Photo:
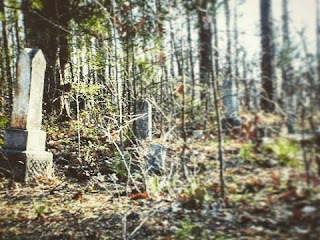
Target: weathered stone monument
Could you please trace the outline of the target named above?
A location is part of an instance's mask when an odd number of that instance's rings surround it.
[[[137,119],[135,122],[135,134],[139,140],[145,140],[152,141],[152,107],[151,103],[145,100],[141,100],[136,102],[136,107]],[[155,173],[162,173],[165,169],[165,163],[167,151],[166,147],[160,144],[150,144],[148,152],[146,159],[147,169]]]
[[[157,173],[159,173],[165,170],[165,164],[167,152],[167,148],[165,146],[158,144],[151,144],[149,148],[149,152],[147,158],[148,167],[154,172]]]
[[[32,49],[26,48],[19,56],[17,67],[17,80],[15,84],[12,115],[11,119],[10,128],[6,129],[4,134],[5,144],[3,149],[7,156],[7,166],[12,171],[15,178],[22,181],[29,182],[39,176],[52,177],[53,172],[52,165],[52,153],[45,151],[46,133],[41,130],[42,114],[42,102],[46,62],[42,51],[38,49]]]
[[[147,101],[143,100],[139,101],[137,101],[136,106],[136,112],[138,116],[138,117],[135,123],[135,130],[136,135],[139,140],[147,140],[151,141],[152,139],[152,108],[151,104]]]
[[[236,86],[234,81],[230,79],[228,79],[223,81],[223,99],[224,109],[225,121],[224,121],[228,128],[229,127],[238,127],[242,124],[241,123],[239,116],[238,102],[238,98]]]

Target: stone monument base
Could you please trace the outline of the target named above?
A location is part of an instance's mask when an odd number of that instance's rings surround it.
[[[7,149],[3,149],[8,159],[2,160],[1,165],[10,171],[11,171],[13,176],[16,180],[26,182],[26,183],[31,182],[41,175],[47,178],[53,178],[53,154],[49,152],[43,151],[22,151]]]
[[[5,143],[4,148],[7,149],[11,149],[23,151],[45,151],[46,134],[44,131],[40,130],[28,130],[12,128],[7,128],[9,129],[5,129],[4,135]]]

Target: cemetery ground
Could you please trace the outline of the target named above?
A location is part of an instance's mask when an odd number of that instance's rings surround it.
[[[239,137],[224,136],[225,179],[226,189],[225,198],[221,198],[219,175],[218,146],[216,131],[206,132],[202,135],[195,137],[189,136],[184,154],[182,157],[183,143],[173,132],[152,141],[167,146],[166,167],[164,171],[154,172],[147,167],[145,158],[149,143],[135,146],[131,143],[125,143],[125,150],[122,157],[118,152],[118,132],[108,131],[85,122],[81,123],[80,132],[76,121],[62,123],[46,120],[44,126],[47,135],[47,148],[54,156],[55,177],[52,179],[38,178],[36,183],[27,185],[17,182],[2,174],[0,181],[0,239],[195,239],[318,239],[320,232],[320,180],[315,162],[311,166],[310,188],[306,184],[306,175],[303,162],[303,152],[298,144],[287,139],[286,135],[281,133],[276,136],[270,137],[262,144],[257,146],[254,140],[247,136]],[[310,158],[314,157],[311,150],[306,154]]]

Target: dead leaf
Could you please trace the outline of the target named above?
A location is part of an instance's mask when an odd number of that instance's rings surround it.
[[[280,186],[281,182],[279,176],[274,172],[273,172],[270,177],[271,177],[272,180],[274,185],[276,186]]]
[[[116,24],[116,25],[121,26],[122,24],[122,23],[118,15],[116,15],[114,16],[114,20]]]
[[[296,197],[297,195],[296,191],[294,188],[293,190],[289,190],[280,194],[278,197],[278,199],[285,199],[293,197]]]
[[[130,198],[133,200],[136,200],[145,199],[149,198],[148,194],[145,192],[141,193],[137,193],[131,194]]]
[[[82,192],[78,192],[71,198],[74,200],[82,200],[83,198]]]
[[[245,223],[252,222],[253,221],[253,217],[248,213],[245,213],[240,216],[240,221],[241,223]]]
[[[293,218],[299,220],[301,220],[303,217],[302,213],[300,209],[295,209],[293,212]]]
[[[176,88],[176,92],[180,94],[183,94],[184,92],[184,88],[183,84],[182,84],[178,85],[178,87]]]
[[[46,219],[44,215],[40,214],[38,214],[36,218],[37,223],[38,222],[42,222],[42,223],[46,221]]]

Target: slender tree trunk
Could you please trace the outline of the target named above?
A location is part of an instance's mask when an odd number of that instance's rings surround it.
[[[134,42],[132,39],[131,43],[131,47],[132,57],[131,62],[132,60],[132,70],[133,86],[133,114],[135,115],[137,114],[136,109],[137,90],[137,86],[136,85],[137,83],[135,73],[136,75],[135,66],[135,53]],[[135,130],[135,126],[134,124],[134,128]],[[135,120],[134,123],[135,125]]]
[[[246,53],[247,52],[243,51],[242,62],[242,69],[243,71],[242,76],[244,84],[245,91],[244,104],[246,108],[246,109],[250,110],[250,90],[248,76],[247,71],[249,71],[249,67],[247,63],[246,62]]]
[[[171,34],[170,32],[171,40],[172,43],[171,44],[173,48],[174,56],[175,56],[178,69],[178,76],[182,76],[182,71],[180,57],[180,52],[179,54],[180,49],[178,49],[175,38],[174,32],[172,31],[173,29],[172,23],[170,20],[170,26]]]
[[[231,37],[230,18],[230,12],[229,1],[224,1],[225,12],[226,24],[226,35],[227,39],[226,54],[226,62],[227,66],[226,73],[226,78],[228,79],[232,79],[233,77],[232,69],[231,46],[232,46],[231,41]]]
[[[219,47],[218,36],[217,21],[216,12],[213,19],[213,24],[214,42],[214,52],[215,68],[214,68],[216,80],[217,80],[220,74],[219,61],[219,50],[218,52]]]
[[[205,101],[207,94],[206,90],[209,85],[210,70],[212,66],[212,55],[211,53],[212,49],[211,45],[212,39],[211,24],[211,20],[207,10],[209,1],[207,0],[198,0],[198,21],[200,26],[199,29],[199,50],[200,56],[199,54],[200,60],[200,84],[202,89],[201,93],[201,99]]]
[[[195,119],[194,118],[194,109],[195,91],[195,76],[194,71],[193,52],[191,35],[191,19],[189,7],[189,2],[188,0],[187,13],[187,28],[188,38],[187,36],[188,44],[188,54],[190,66],[191,80],[192,89],[191,98],[191,120]]]
[[[282,65],[282,92],[285,96],[284,95],[284,100],[286,100],[287,96],[287,92],[289,84],[288,81],[289,81],[288,77],[289,65],[290,56],[289,58],[290,50],[290,43],[289,30],[289,26],[288,19],[289,21],[288,10],[288,0],[282,0],[282,28],[283,40],[284,58],[284,62]]]
[[[317,80],[318,87],[318,94],[316,95],[320,96],[320,0],[317,0],[317,22],[316,27],[317,25],[317,63],[318,81]],[[320,100],[318,100],[318,104],[320,105]]]
[[[185,77],[184,60],[184,50],[182,45],[181,47],[181,51],[182,59],[181,57],[182,75],[182,84],[183,88],[182,93],[182,109],[181,113],[182,129],[182,135],[184,143],[183,146],[183,156],[185,150],[187,141],[186,124],[185,114],[186,108],[186,81]],[[183,44],[181,41],[181,45]]]
[[[289,19],[288,4],[289,0],[282,0],[282,29],[283,39],[282,37],[283,45],[283,53],[282,74],[282,87],[281,91],[282,101],[281,103],[283,108],[287,114],[287,123],[288,133],[294,133],[295,114],[294,91],[292,71],[291,60],[291,46],[289,26]]]
[[[9,109],[11,109],[13,100],[13,82],[11,72],[10,57],[8,40],[7,27],[6,17],[6,13],[4,7],[4,0],[0,1],[0,13],[2,16],[2,28],[3,48],[4,52],[5,72],[5,76],[8,88],[9,102]]]
[[[261,28],[261,48],[262,52],[261,67],[262,81],[261,106],[261,110],[268,112],[272,112],[275,110],[274,99],[275,101],[274,90],[274,49],[273,40],[272,17],[272,3],[271,5],[272,0],[260,0]]]
[[[239,91],[239,84],[240,79],[239,66],[239,41],[238,22],[238,1],[236,0],[234,2],[234,68],[235,82],[238,93]]]
[[[19,13],[18,15],[17,11],[15,11],[15,20],[14,25],[15,31],[15,35],[17,46],[17,52],[20,53],[21,51],[21,43],[19,33]]]
[[[120,130],[119,132],[120,138],[120,150],[122,151],[124,150],[123,135],[123,121],[122,94],[123,89],[122,88],[122,80],[120,75],[119,77],[118,64],[118,44],[116,32],[117,31],[116,28],[114,21],[113,22],[113,34],[114,46],[115,66],[115,78],[117,85],[117,97],[119,113],[119,118],[118,122]],[[115,0],[113,0],[113,12],[115,12],[115,6],[116,8],[115,1]]]
[[[5,74],[3,70],[4,69],[3,62],[4,62],[3,59],[2,50],[3,52],[2,45],[3,47],[2,40],[2,35],[0,35],[0,67],[1,71],[0,72],[0,111],[2,112],[4,109],[5,102],[4,101],[5,93],[4,89],[5,81]]]
[[[211,17],[208,10],[209,4],[209,0],[198,0],[198,21],[200,26],[199,29],[199,45],[200,51],[199,49],[200,55],[200,80],[201,92],[200,96],[201,100],[205,102],[205,113],[203,125],[203,129],[206,130],[207,126],[207,122],[210,109],[209,108],[209,98],[210,100],[209,90],[211,85],[210,81],[210,77],[212,65],[212,40],[211,21]]]

